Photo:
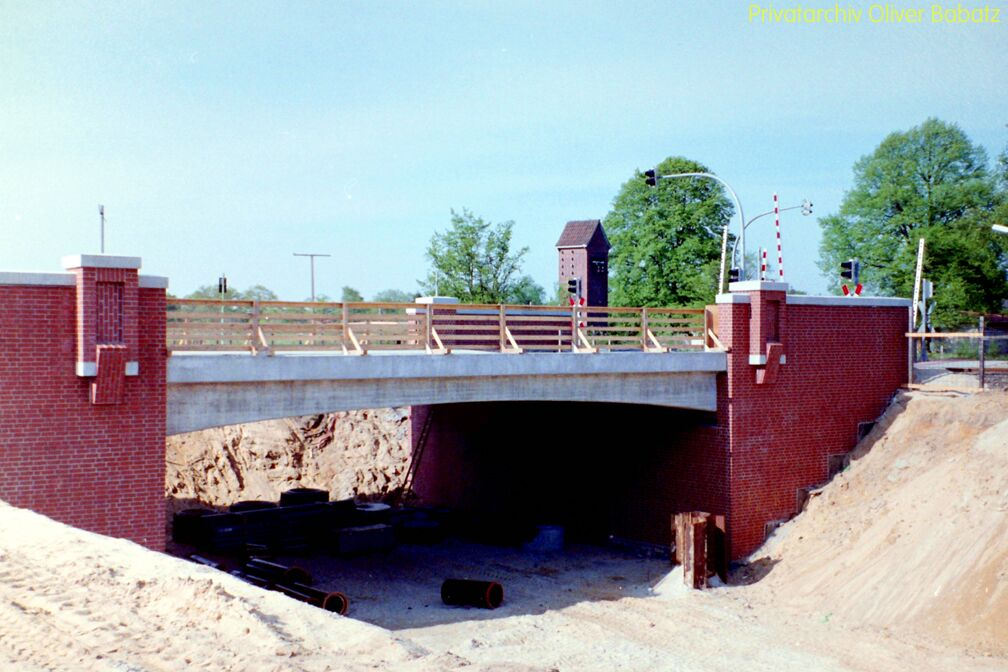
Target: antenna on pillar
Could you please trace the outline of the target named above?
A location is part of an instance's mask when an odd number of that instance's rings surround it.
[[[98,208],[100,217],[100,251],[103,255],[105,252],[105,216],[104,205],[99,204]]]

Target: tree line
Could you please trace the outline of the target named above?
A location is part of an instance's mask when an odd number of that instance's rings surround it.
[[[840,262],[854,257],[861,261],[861,281],[869,292],[885,296],[907,296],[912,293],[917,243],[924,236],[928,251],[923,272],[935,285],[933,322],[938,326],[961,324],[969,312],[1000,312],[1008,299],[1008,236],[992,232],[991,224],[1008,224],[1008,146],[992,165],[984,148],[972,142],[958,126],[932,118],[906,131],[893,132],[853,166],[853,181],[837,212],[818,219],[822,232],[818,264],[834,290],[838,290]],[[611,304],[629,306],[694,306],[709,303],[720,286],[719,270],[723,227],[736,213],[721,184],[705,179],[661,180],[649,187],[638,170],[619,189],[602,222],[612,245],[609,264]],[[411,302],[418,294],[453,296],[466,303],[542,304],[547,291],[521,270],[528,247],[513,247],[513,221],[493,223],[464,209],[451,212],[448,229],[433,234],[425,254],[430,267],[416,294],[392,288],[375,294],[372,301]],[[711,172],[707,165],[675,155],[656,164],[658,174]],[[225,298],[271,300],[278,298],[270,289],[257,285],[243,291],[229,291]],[[363,301],[363,296],[354,287],[343,286],[340,301]],[[219,298],[216,286],[202,286],[188,297]],[[563,291],[558,287],[555,300],[563,300]]]

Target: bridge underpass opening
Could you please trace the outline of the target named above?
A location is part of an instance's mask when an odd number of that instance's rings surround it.
[[[412,488],[423,503],[453,509],[468,526],[467,532],[489,542],[514,543],[534,532],[537,525],[560,525],[568,541],[599,544],[615,539],[669,547],[672,513],[689,510],[727,511],[727,459],[714,413],[644,405],[556,402],[458,403],[412,408],[414,459],[418,461]]]

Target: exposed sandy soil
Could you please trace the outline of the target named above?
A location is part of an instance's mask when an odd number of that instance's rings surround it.
[[[290,670],[373,669],[411,660],[410,650],[384,631],[250,586],[221,572],[153,552],[126,541],[108,538],[60,525],[34,513],[0,504],[0,643],[0,670]]]
[[[0,505],[0,669],[25,670],[316,670],[393,669],[416,670],[916,670],[1008,670],[1006,613],[1008,609],[1008,394],[956,397],[916,394],[902,396],[860,448],[849,470],[825,487],[799,518],[784,526],[736,577],[770,568],[760,582],[701,591],[688,591],[666,561],[580,546],[550,556],[452,541],[434,547],[402,546],[386,555],[349,559],[306,558],[323,587],[339,588],[351,596],[351,618],[340,617],[246,585],[221,572],[54,523],[34,513]],[[495,611],[446,607],[437,599],[440,580],[449,575],[491,578],[505,584],[505,604]]]
[[[767,578],[752,588],[761,598],[817,610],[845,623],[861,623],[945,641],[970,650],[1008,656],[1008,392],[969,395],[901,394],[853,455],[852,465],[809,503],[806,512],[781,529],[758,554],[778,563]]]
[[[240,500],[262,499],[276,501],[282,491],[295,487],[316,487],[328,490],[332,499],[359,497],[364,499],[379,498],[401,488],[410,457],[409,408],[380,409],[344,412],[243,424],[172,436],[166,439],[166,493],[170,512],[196,504],[223,507]]]

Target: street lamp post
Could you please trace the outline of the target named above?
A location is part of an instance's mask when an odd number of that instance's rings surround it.
[[[812,215],[813,204],[809,200],[805,199],[800,205],[792,206],[785,208],[781,208],[778,212],[783,212],[797,209],[801,209],[804,216]],[[743,229],[743,233],[752,223],[761,218],[774,214],[775,210],[769,210],[754,217],[744,224]],[[738,246],[738,238],[733,245],[731,257],[733,264],[736,257],[736,250]],[[744,262],[744,251],[743,253],[743,264]]]
[[[724,180],[716,175],[704,172],[692,172],[662,175],[657,175],[653,169],[644,173],[648,185],[655,186],[658,179],[667,179],[687,177],[702,177],[715,180],[725,187],[734,199],[739,216],[741,229],[740,234],[742,249],[742,265],[740,271],[740,280],[744,280],[746,276],[745,267],[745,220],[741,202],[733,188]],[[723,289],[723,285],[725,274],[725,264],[728,227],[726,222],[722,237],[722,255],[719,280]]]
[[[311,289],[311,301],[315,303],[315,270],[314,263],[315,257],[330,257],[330,254],[314,253],[293,253],[294,256],[310,257]]]

